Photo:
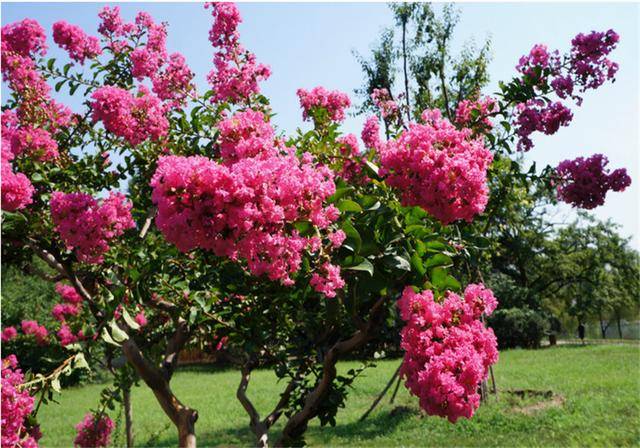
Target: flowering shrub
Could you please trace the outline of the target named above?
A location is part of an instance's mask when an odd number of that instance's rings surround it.
[[[624,191],[631,183],[631,179],[624,168],[617,169],[610,173],[606,167],[608,160],[603,154],[595,154],[588,158],[579,157],[573,160],[566,160],[560,163],[556,169],[559,178],[557,190],[559,199],[580,208],[591,209],[604,204],[606,194],[610,189],[617,192]]]
[[[77,435],[74,441],[74,446],[84,448],[95,448],[108,446],[110,442],[110,436],[114,426],[112,420],[106,415],[95,415],[89,412],[80,423],[76,427]]]
[[[123,21],[118,7],[101,9],[97,39],[65,21],[54,24],[53,37],[73,61],[62,68],[46,56],[46,32],[30,18],[2,28],[2,74],[12,94],[2,115],[2,209],[4,250],[42,259],[64,281],[55,286],[62,300],[51,309],[57,327],[49,329],[32,320],[22,321],[21,333],[71,354],[57,374],[72,368],[103,343],[120,348],[131,368],[107,361],[114,376],[113,388],[101,394],[99,412],[87,414],[77,428],[76,446],[107,446],[114,425],[103,410],[113,409],[121,393],[139,379],[152,387],[167,416],[177,427],[180,446],[195,446],[196,411],[180,401],[169,385],[181,350],[191,342],[226,352],[243,373],[237,395],[251,418],[251,428],[261,444],[278,418],[286,418],[278,445],[301,445],[310,419],[332,424],[358,371],[338,376],[335,365],[341,357],[375,343],[383,332],[396,331],[392,312],[397,296],[402,319],[403,377],[427,413],[449,418],[470,417],[478,406],[478,386],[497,357],[494,335],[479,320],[497,306],[492,292],[464,273],[481,250],[470,222],[482,216],[489,199],[490,169],[502,170],[515,138],[519,149],[531,149],[533,132],[554,133],[573,119],[565,100],[582,101],[578,94],[612,79],[618,66],[607,58],[619,39],[613,32],[576,36],[570,54],[563,57],[539,45],[519,62],[518,77],[492,98],[469,91],[441,110],[409,111],[409,93],[394,96],[389,89],[372,90],[370,99],[385,128],[382,136],[378,116],[366,119],[360,138],[339,129],[352,102],[346,94],[321,87],[298,91],[303,119],[313,123],[313,128],[286,136],[269,121],[273,113],[259,86],[272,72],[240,43],[238,7],[230,3],[207,4],[214,20],[208,37],[215,51],[207,92],[199,92],[184,56],[166,51],[168,27],[141,11],[132,23]],[[607,172],[601,158],[561,164],[555,177],[560,198],[586,208],[600,203],[609,188],[619,192],[631,182],[623,171]],[[245,393],[252,369],[260,365],[272,366],[286,387],[273,411],[262,421]],[[86,100],[78,114],[51,98],[49,80]],[[4,342],[15,339],[19,330],[8,326],[1,334]],[[24,405],[12,421],[20,422],[32,409]],[[14,361],[6,376],[19,381]],[[55,381],[38,379],[42,388],[54,388]],[[17,430],[24,446],[31,443],[28,434]],[[512,177],[525,176],[514,162]],[[3,409],[5,413],[5,373],[3,365]],[[547,98],[553,90],[561,101]],[[468,285],[461,297],[461,279]],[[19,391],[26,405],[29,393]],[[154,359],[163,352],[160,368]],[[421,113],[421,122],[408,122]]]

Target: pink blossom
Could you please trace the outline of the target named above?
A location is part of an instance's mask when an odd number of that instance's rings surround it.
[[[367,118],[364,124],[361,136],[366,148],[373,149],[377,149],[380,147],[381,143],[379,135],[380,129],[379,125],[378,120],[375,116],[372,116]]]
[[[61,304],[55,304],[52,310],[52,315],[57,321],[64,322],[68,316],[75,316],[79,314],[80,308],[76,305],[66,303]]]
[[[582,91],[598,88],[607,80],[612,80],[618,69],[618,64],[609,60],[606,56],[615,49],[619,41],[619,36],[615,31],[610,29],[606,32],[598,32],[594,31],[588,34],[579,33],[572,41],[572,47],[570,57],[571,68],[570,71],[574,78],[574,82],[580,86]]]
[[[544,79],[542,72],[545,69],[549,68],[552,57],[549,52],[546,45],[536,43],[528,55],[521,57],[517,66],[516,65],[516,70],[526,75],[535,83],[540,82]]]
[[[420,405],[428,414],[446,417],[453,423],[460,417],[470,418],[479,406],[478,386],[487,376],[488,368],[498,360],[497,342],[492,330],[485,327],[479,320],[482,313],[490,314],[498,303],[492,293],[482,285],[469,285],[465,291],[464,299],[452,292],[447,292],[443,300],[436,301],[433,292],[428,290],[417,293],[409,286],[405,289],[398,303],[401,316],[406,323],[401,332],[401,347],[405,352],[401,372],[411,393],[419,398]]]
[[[159,98],[165,101],[169,101],[170,107],[176,107],[184,105],[188,94],[193,91],[195,87],[192,82],[194,77],[193,73],[187,65],[184,56],[179,53],[174,53],[169,56],[163,70],[152,75],[153,92],[157,94]]]
[[[130,212],[132,205],[121,193],[112,193],[99,204],[94,198],[87,194],[54,192],[51,199],[51,215],[57,231],[69,250],[74,250],[79,260],[87,263],[98,264],[102,263],[104,254],[109,250],[109,241],[122,235],[124,231],[135,226]]]
[[[8,342],[17,337],[17,331],[15,327],[11,326],[7,327],[6,327],[2,330],[1,337],[1,341],[4,342]]]
[[[21,323],[22,332],[26,335],[33,335],[39,345],[46,345],[47,343],[48,332],[44,326],[38,324],[38,322],[33,320],[23,320]]]
[[[262,112],[249,109],[243,112],[238,112],[230,118],[220,121],[218,128],[220,132],[220,155],[226,162],[233,163],[241,159],[258,156],[265,157],[269,157],[275,155],[277,150],[274,146],[274,140],[275,134],[273,129],[267,118]]]
[[[76,425],[77,435],[74,441],[74,446],[82,448],[95,448],[108,446],[110,442],[110,435],[114,428],[114,424],[107,414],[101,414],[95,415],[91,413],[87,413],[82,422]]]
[[[98,39],[92,36],[88,36],[79,26],[69,24],[65,20],[54,23],[53,28],[53,36],[54,42],[67,51],[71,59],[83,64],[86,59],[93,59],[102,53]]]
[[[134,318],[135,322],[142,327],[146,325],[147,323],[147,319],[144,312],[143,311],[139,311]]]
[[[355,183],[363,184],[369,181],[367,176],[363,174],[366,157],[360,153],[357,137],[353,134],[348,134],[336,140],[340,145],[340,151],[342,166],[342,168],[339,174],[344,180]]]
[[[93,121],[102,121],[107,131],[124,138],[130,145],[135,146],[149,139],[157,141],[168,133],[169,124],[165,114],[166,110],[159,98],[142,86],[140,87],[138,96],[134,97],[131,93],[124,89],[112,86],[106,86],[98,89],[92,94],[93,101],[91,105],[93,112]]]
[[[342,122],[345,118],[345,110],[352,104],[347,94],[341,92],[336,90],[330,91],[322,87],[316,87],[309,91],[302,89],[298,89],[297,92],[303,112],[303,117],[306,121],[311,118],[315,120],[320,117],[316,115],[320,110],[324,110],[331,121]]]
[[[591,209],[604,204],[606,195],[610,189],[617,192],[624,191],[631,183],[631,179],[624,168],[618,169],[611,172],[606,168],[608,160],[603,154],[595,154],[588,158],[579,157],[573,160],[565,160],[559,164],[556,170],[559,180],[557,191],[559,199],[580,208]]]
[[[34,398],[29,395],[29,390],[20,388],[24,381],[24,376],[19,368],[17,359],[15,355],[10,355],[2,360],[1,385],[1,413],[2,417],[1,444],[2,447],[37,447],[37,437],[34,437],[35,433],[34,428],[30,428],[28,419],[33,410],[34,402]]]
[[[235,4],[229,3],[214,2],[205,4],[205,8],[212,8],[213,23],[209,33],[209,39],[216,50],[213,61],[214,69],[208,74],[208,80],[214,92],[211,101],[216,102],[228,101],[233,103],[245,101],[253,95],[260,92],[259,83],[269,77],[271,72],[268,66],[258,63],[254,54],[244,49],[239,42],[239,34],[236,28],[241,21],[239,12]]]
[[[470,129],[457,130],[452,124],[442,117],[438,110],[423,112],[424,125],[413,123],[395,140],[390,141],[380,150],[381,175],[386,176],[386,182],[400,191],[403,206],[420,206],[446,225],[460,218],[470,222],[474,216],[483,211],[488,201],[487,170],[492,160],[492,153],[485,147],[481,138],[472,139]]]
[[[344,287],[345,283],[340,274],[340,267],[325,262],[321,267],[320,272],[316,272],[311,276],[310,284],[316,291],[324,295],[328,298],[332,298],[336,296],[336,290],[342,289]]]
[[[62,297],[63,302],[74,305],[80,305],[83,301],[82,297],[77,293],[76,289],[72,286],[64,284],[59,282],[55,285],[55,289],[57,293]]]
[[[492,97],[484,97],[476,101],[468,100],[464,100],[459,103],[457,107],[455,122],[459,125],[465,127],[472,128],[479,125],[481,130],[487,130],[493,127],[490,117],[492,113],[497,112],[497,103]]]
[[[46,42],[46,35],[45,31],[39,23],[35,20],[27,18],[19,22],[15,22],[2,27],[1,35],[2,45],[2,52],[13,52],[24,57],[32,57],[38,54],[42,55],[46,54],[47,47]]]
[[[59,154],[57,141],[51,135],[47,130],[40,128],[35,128],[30,126],[26,126],[17,130],[11,134],[11,145],[13,153],[17,156],[24,154],[41,161],[49,161],[57,158]]]
[[[392,100],[391,96],[388,90],[384,88],[380,89],[373,89],[371,96],[371,99],[376,107],[379,109],[383,119],[398,119],[400,116],[400,108],[396,102]]]
[[[32,196],[35,190],[28,178],[23,174],[14,172],[10,161],[14,157],[7,142],[2,138],[2,148],[1,171],[0,175],[1,179],[1,205],[3,210],[12,212],[24,208],[33,202]]]
[[[266,158],[245,158],[232,165],[222,165],[204,157],[185,157],[169,156],[160,158],[156,172],[151,183],[153,189],[152,198],[158,209],[156,224],[167,239],[185,252],[198,247],[235,260],[244,258],[250,271],[255,275],[268,274],[270,279],[289,285],[294,283],[290,276],[299,269],[302,253],[310,242],[291,227],[294,222],[309,220],[323,230],[338,217],[338,211],[332,206],[325,207],[324,201],[335,192],[332,172],[326,168],[314,165],[310,157],[304,156],[302,162],[292,153]]]
[[[69,325],[63,324],[56,334],[62,346],[66,346],[74,343],[79,340],[78,336],[74,335]]]

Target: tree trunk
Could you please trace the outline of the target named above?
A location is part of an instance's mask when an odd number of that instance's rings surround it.
[[[131,393],[131,385],[123,389],[123,402],[125,418],[125,426],[126,444],[127,448],[132,448],[134,445],[133,418],[132,412]]]
[[[318,408],[333,386],[333,382],[337,374],[336,365],[340,357],[366,344],[374,335],[385,310],[383,306],[388,296],[382,296],[371,309],[370,318],[365,326],[356,332],[348,339],[336,343],[325,353],[322,369],[322,373],[315,388],[305,396],[303,407],[289,418],[276,445],[279,447],[296,445],[307,429],[309,421],[317,416]]]
[[[411,112],[409,92],[409,84],[407,63],[406,40],[406,29],[408,19],[403,19],[402,26],[402,37],[403,59],[403,63],[404,79],[406,100],[407,110],[407,126],[411,119]]]
[[[619,338],[622,339],[623,337],[621,327],[621,320],[619,316],[617,316],[617,329],[618,327]]]

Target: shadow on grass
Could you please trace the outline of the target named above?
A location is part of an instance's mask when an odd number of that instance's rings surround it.
[[[313,438],[316,445],[331,440],[335,442],[335,438],[348,439],[361,439],[366,440],[384,436],[394,431],[395,427],[410,418],[416,418],[419,414],[417,410],[400,406],[388,412],[382,412],[368,418],[363,422],[356,421],[346,424],[338,424],[334,427],[327,426],[323,427],[313,426],[308,429],[307,435]],[[196,428],[196,433],[199,446],[210,447],[255,446],[254,436],[248,425],[211,431]],[[142,446],[165,447],[175,447],[178,443],[177,437],[173,432],[175,428],[171,427],[156,436],[144,441]],[[280,435],[280,431],[274,430],[270,435],[270,444],[274,444]]]

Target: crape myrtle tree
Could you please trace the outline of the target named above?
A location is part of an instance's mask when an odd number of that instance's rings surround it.
[[[53,24],[53,41],[67,51],[71,61],[64,65],[46,58],[45,30],[31,18],[2,27],[2,72],[12,95],[2,107],[2,162],[3,256],[14,265],[26,267],[36,256],[55,272],[60,303],[51,311],[59,325],[48,329],[32,319],[2,330],[5,341],[21,333],[43,344],[60,344],[70,357],[49,375],[22,374],[16,356],[5,357],[2,376],[3,446],[35,446],[40,435],[34,414],[58,387],[60,375],[91,365],[104,365],[115,378],[77,428],[77,446],[107,446],[114,424],[107,414],[136,380],[146,384],[176,428],[180,446],[195,446],[197,412],[172,392],[171,381],[181,350],[190,342],[221,352],[240,369],[237,398],[247,412],[258,445],[266,446],[274,422],[285,420],[277,445],[300,445],[310,419],[333,425],[350,385],[363,369],[337,374],[337,360],[358,350],[372,351],[385,328],[399,328],[405,356],[400,373],[426,413],[450,419],[470,418],[479,405],[478,387],[498,358],[494,333],[481,322],[498,304],[490,289],[461,275],[474,255],[465,248],[478,245],[472,228],[462,224],[480,218],[489,200],[489,175],[497,148],[508,149],[514,133],[495,133],[494,120],[526,139],[533,131],[547,131],[567,118],[564,104],[547,100],[553,89],[567,97],[612,78],[617,66],[605,58],[619,39],[613,31],[577,36],[567,57],[538,46],[519,63],[518,74],[496,99],[470,98],[456,107],[455,117],[431,106],[404,119],[394,116],[402,107],[379,91],[376,100],[387,121],[387,138],[381,137],[377,118],[367,119],[362,134],[363,151],[355,135],[342,135],[340,125],[351,102],[346,94],[319,87],[298,89],[303,118],[314,127],[287,137],[272,127],[269,100],[260,94],[259,84],[271,71],[241,44],[238,29],[241,18],[234,3],[207,4],[214,20],[208,37],[214,49],[208,91],[199,93],[183,56],[165,50],[167,27],[141,12],[132,23],[122,20],[117,7],[100,11],[99,39],[64,21]],[[608,189],[621,190],[630,182],[623,171],[607,172],[603,164],[580,158],[555,177],[556,187],[564,200],[583,206],[602,200]],[[283,388],[276,407],[261,415],[248,394],[252,370],[265,365],[274,370]],[[75,112],[53,98],[50,87],[84,97],[83,109]]]

